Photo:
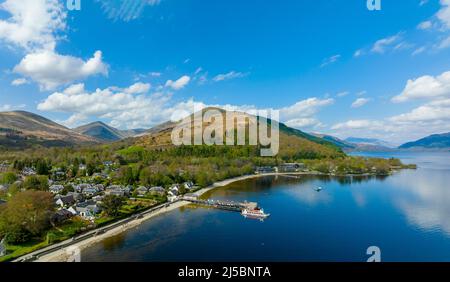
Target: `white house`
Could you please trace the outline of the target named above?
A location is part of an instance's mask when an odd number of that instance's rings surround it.
[[[54,194],[59,194],[64,190],[64,186],[62,185],[53,185],[49,187],[49,191]]]

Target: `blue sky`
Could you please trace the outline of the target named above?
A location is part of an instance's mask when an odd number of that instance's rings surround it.
[[[120,128],[148,127],[190,111],[193,105],[214,105],[237,110],[258,109],[280,109],[281,121],[306,131],[332,134],[343,138],[351,136],[380,138],[399,143],[431,134],[450,131],[450,29],[450,0],[382,0],[382,11],[368,11],[365,0],[305,0],[301,1],[215,0],[153,0],[131,1],[81,0],[81,11],[68,11],[63,0],[6,0],[0,2],[0,111],[20,109],[38,113],[72,127],[96,120],[102,120]]]

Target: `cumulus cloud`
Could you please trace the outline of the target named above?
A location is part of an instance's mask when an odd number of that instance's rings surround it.
[[[177,80],[176,81],[170,80],[167,81],[165,85],[167,87],[169,87],[173,89],[174,90],[178,90],[182,89],[189,84],[189,83],[191,79],[189,76],[185,75],[186,76],[183,76]]]
[[[141,94],[146,93],[150,90],[151,86],[149,83],[144,83],[138,82],[123,90],[127,93],[132,94]]]
[[[363,106],[370,102],[372,100],[369,98],[360,98],[356,99],[352,104],[351,107],[354,108],[358,108]]]
[[[4,20],[0,20],[0,38],[10,44],[20,46],[25,49],[30,50],[40,49],[53,50],[56,44],[56,33],[65,29],[66,25],[65,23],[66,15],[61,1],[57,0],[7,0],[0,4],[0,9],[7,13],[8,17]]]
[[[214,77],[213,80],[216,82],[224,81],[233,79],[240,78],[247,76],[248,74],[240,72],[232,71],[229,72],[224,74],[220,74]]]
[[[443,73],[436,77],[428,75],[422,76],[416,79],[409,79],[403,91],[400,95],[396,96],[391,100],[394,102],[404,102],[410,100],[417,99],[445,97],[450,97],[450,71]]]
[[[51,51],[42,51],[26,55],[18,65],[14,68],[14,72],[30,78],[38,83],[42,89],[49,90],[53,89],[61,85],[67,84],[73,81],[83,79],[89,76],[99,74],[108,75],[108,67],[102,60],[102,51],[97,51],[91,59],[84,61],[82,59],[70,56],[61,55]]]
[[[170,94],[160,92],[150,93],[141,93],[127,90],[135,87],[131,86],[126,88],[110,87],[92,92],[86,91],[83,83],[72,85],[62,91],[53,93],[38,105],[38,110],[65,113],[70,114],[69,119],[62,121],[65,125],[73,127],[90,118],[109,120],[111,125],[121,128],[147,128],[169,120],[178,120],[183,118],[197,110],[208,107],[219,107],[229,111],[238,111],[251,113],[258,109],[255,105],[210,105],[190,99],[185,101],[174,103]],[[317,126],[322,125],[314,116],[321,108],[333,103],[333,99],[310,98],[286,107],[275,109],[280,111],[280,120],[298,128]],[[259,109],[263,110],[272,110],[270,109]]]
[[[107,75],[107,66],[102,60],[102,53],[98,50],[92,58],[86,61],[82,59],[67,55],[58,54],[55,50],[58,40],[64,35],[60,34],[66,29],[66,20],[67,16],[64,5],[65,1],[53,0],[7,0],[0,4],[0,12],[7,14],[5,19],[0,20],[0,39],[13,47],[21,47],[27,54],[18,65],[14,67],[14,72],[18,73],[31,80],[37,82],[42,90],[50,90],[77,80],[85,79],[89,76],[99,74]],[[25,80],[16,80],[15,85],[19,84]]]

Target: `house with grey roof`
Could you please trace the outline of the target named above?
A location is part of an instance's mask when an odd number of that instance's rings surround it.
[[[53,185],[49,187],[49,191],[54,194],[59,194],[64,190],[64,186],[62,185]]]

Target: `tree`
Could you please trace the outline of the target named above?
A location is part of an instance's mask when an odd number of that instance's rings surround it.
[[[17,181],[17,175],[15,173],[11,172],[8,172],[1,175],[0,179],[0,183],[9,184],[11,184]]]
[[[49,227],[50,218],[54,208],[53,197],[51,193],[39,191],[26,191],[18,193],[12,197],[2,209],[0,212],[0,235],[5,237],[8,243],[20,243],[25,242],[31,237],[40,235]]]
[[[23,184],[23,188],[27,190],[32,190],[47,191],[48,189],[48,178],[45,176],[30,176],[26,178]]]
[[[124,198],[119,196],[113,195],[108,195],[103,198],[101,206],[106,215],[111,216],[116,216],[119,214],[119,210],[122,206],[124,203]]]
[[[47,162],[46,160],[39,159],[36,164],[36,170],[37,174],[42,175],[48,175],[49,173],[50,167]]]

